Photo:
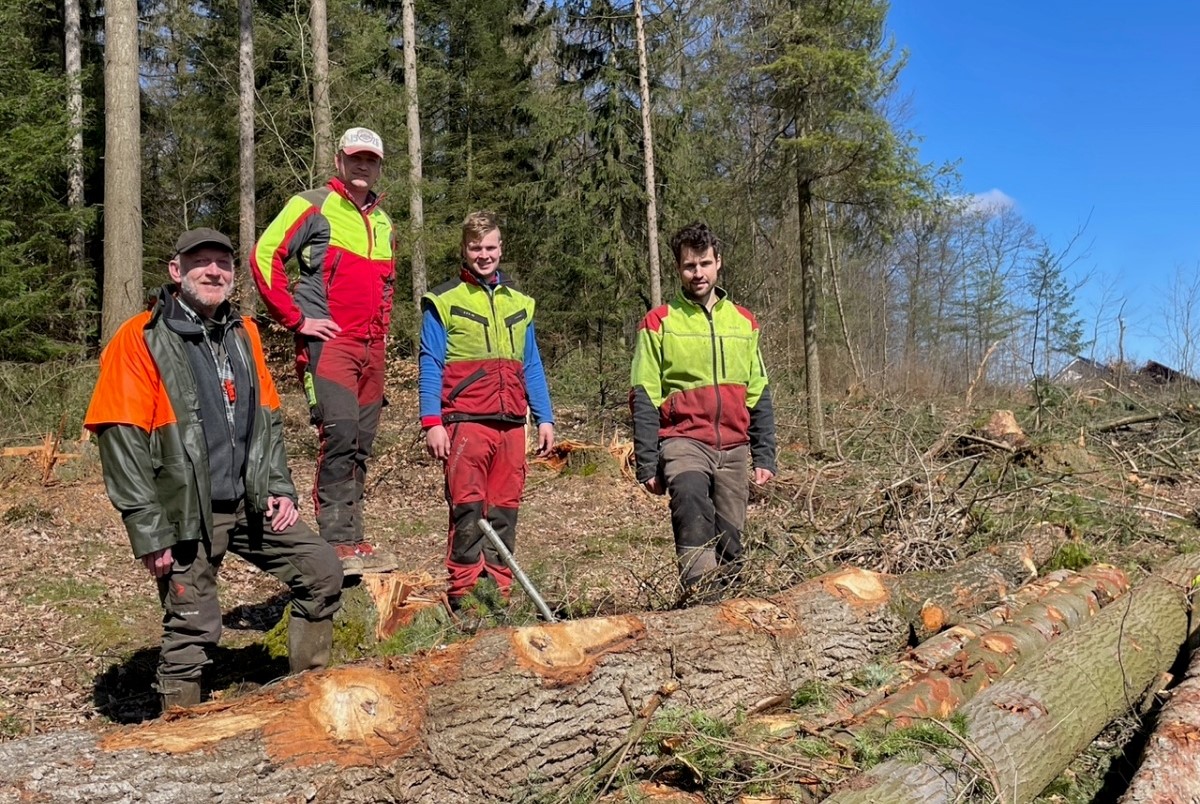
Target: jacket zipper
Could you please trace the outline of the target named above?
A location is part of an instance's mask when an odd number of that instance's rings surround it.
[[[498,370],[496,371],[498,386],[500,414],[506,415],[504,373]],[[483,288],[488,296],[492,322],[493,322],[499,330],[499,320],[497,316],[494,297],[496,286]],[[487,351],[491,351],[490,344]],[[510,330],[510,340],[511,338],[511,328]]]
[[[710,330],[710,342],[712,354],[713,383],[716,399],[716,416],[714,421],[715,439],[716,450],[721,450],[721,438],[722,402],[720,392],[720,379],[718,373],[718,349],[714,318],[711,311],[705,307],[701,307],[707,319]]]
[[[510,346],[513,352],[513,356],[516,357],[515,336],[515,325],[526,318],[526,311],[522,309],[506,318],[505,321],[510,337]]]

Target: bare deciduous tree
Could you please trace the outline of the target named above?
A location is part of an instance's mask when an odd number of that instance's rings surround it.
[[[332,130],[329,87],[329,67],[327,9],[326,0],[312,0],[311,9],[311,20],[313,44],[313,103],[314,133],[314,175],[318,175],[332,166]]]
[[[642,3],[641,0],[634,0],[634,10],[638,59],[642,126],[644,150],[644,177],[647,202],[646,210],[649,258],[651,307],[657,307],[662,304],[661,273],[658,240],[658,219],[649,76]]]

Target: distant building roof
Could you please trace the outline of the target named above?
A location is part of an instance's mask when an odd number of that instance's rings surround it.
[[[1114,371],[1108,366],[1085,357],[1077,356],[1054,375],[1051,382],[1064,385],[1075,385],[1082,384],[1097,380],[1108,380],[1115,376]]]
[[[1052,381],[1057,384],[1070,386],[1115,380],[1116,372],[1113,367],[1088,358],[1077,356],[1053,376]],[[1138,382],[1155,385],[1184,384],[1191,386],[1200,386],[1200,381],[1161,363],[1151,360],[1129,374],[1130,378]]]

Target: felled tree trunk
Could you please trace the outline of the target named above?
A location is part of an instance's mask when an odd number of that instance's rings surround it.
[[[904,684],[920,674],[936,668],[949,661],[968,644],[989,630],[1010,622],[1022,608],[1035,602],[1078,574],[1069,570],[1060,569],[1025,584],[1006,597],[1001,603],[967,620],[944,630],[907,651],[900,659],[890,665],[891,678],[862,697],[838,699],[828,711],[817,715],[805,714],[764,715],[748,721],[748,730],[761,726],[774,736],[787,736],[802,731],[811,734],[853,720],[880,703]]]
[[[943,574],[893,577],[850,568],[809,581],[773,599],[735,599],[716,606],[496,630],[416,656],[364,662],[296,677],[242,699],[211,704],[138,727],[118,729],[101,736],[72,732],[0,745],[0,782],[42,801],[119,801],[136,789],[149,801],[207,801],[220,791],[220,802],[338,801],[466,802],[511,797],[514,791],[541,782],[553,788],[574,780],[599,758],[622,745],[641,705],[660,688],[677,688],[669,704],[724,717],[814,679],[831,678],[885,654],[894,654],[904,643],[922,602],[934,595],[961,610],[984,607],[1018,585],[1030,566],[1051,556],[1059,533],[1045,527],[1029,533],[1030,541],[969,560]]]
[[[953,657],[917,675],[876,705],[869,708],[847,728],[854,735],[870,728],[886,725],[902,728],[921,718],[947,719],[965,702],[1007,675],[1016,665],[1043,650],[1058,636],[1086,622],[1104,607],[1128,591],[1130,582],[1124,572],[1109,565],[1097,565],[1069,579],[1037,600],[1019,610],[1010,622],[998,625],[965,644]]]
[[[832,804],[866,804],[870,802],[942,802],[956,800],[962,791],[982,780],[1007,804],[1023,804],[1038,795],[1111,720],[1134,705],[1159,673],[1168,668],[1187,637],[1192,580],[1200,573],[1200,556],[1188,555],[1172,560],[1123,599],[1101,611],[1095,618],[1054,642],[1043,654],[1018,667],[1010,677],[978,695],[959,710],[967,717],[968,731],[961,750],[945,749],[915,765],[894,759],[848,782],[840,791],[826,800]]]
[[[1171,804],[1200,801],[1200,650],[1193,650],[1184,679],[1173,689],[1169,700],[1159,715],[1155,728],[1145,748],[1140,765],[1119,804]]]

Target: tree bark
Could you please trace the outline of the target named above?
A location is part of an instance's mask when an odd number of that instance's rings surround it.
[[[642,125],[644,149],[644,182],[647,199],[646,211],[649,259],[651,306],[656,308],[662,304],[661,271],[658,238],[658,219],[656,193],[656,183],[648,61],[642,4],[641,0],[634,0],[634,13],[638,59]]]
[[[255,94],[253,4],[252,0],[238,0],[239,26],[239,205],[240,212],[239,233],[239,249],[242,266],[249,266],[256,238],[255,171]],[[254,315],[258,301],[251,271],[241,270],[238,285],[242,315]]]
[[[985,777],[1000,801],[1015,804],[1031,801],[1116,717],[1133,706],[1158,675],[1169,667],[1188,635],[1192,582],[1200,572],[1200,556],[1186,555],[1172,560],[1117,604],[1105,608],[1094,619],[1053,643],[1043,654],[1018,667],[1011,676],[980,694],[959,710],[967,717],[968,730],[962,750],[942,749],[935,758],[928,755],[917,764],[891,760],[846,783],[843,789],[826,800],[831,804],[867,804],[871,802],[952,802]]]
[[[1171,696],[1159,715],[1154,729],[1144,750],[1140,765],[1119,804],[1171,804],[1200,801],[1200,719],[1200,650],[1193,650],[1184,678],[1171,692]]]
[[[64,46],[65,68],[68,84],[68,113],[70,129],[70,140],[68,144],[68,206],[75,219],[68,250],[73,273],[71,301],[72,314],[75,318],[76,338],[80,346],[85,345],[89,329],[83,315],[88,306],[90,282],[87,276],[85,259],[84,190],[83,110],[81,38],[81,12],[79,0],[64,0]]]
[[[102,341],[106,344],[122,323],[141,309],[143,304],[142,257],[140,95],[139,78],[137,3],[133,0],[109,0],[105,8],[105,120],[104,269],[102,315]]]
[[[423,202],[423,159],[420,123],[414,0],[403,0],[402,9],[404,67],[404,81],[407,105],[407,121],[410,189],[410,225],[412,236],[412,291],[414,304],[419,311],[422,297],[426,294],[427,286]]]
[[[332,130],[329,85],[328,30],[326,0],[312,0],[310,13],[313,42],[313,105],[314,127],[314,168],[311,172],[314,178],[333,168]]]
[[[797,166],[797,190],[798,236],[802,303],[803,337],[805,360],[806,421],[810,449],[816,453],[823,453],[826,448],[821,390],[820,358],[818,340],[819,297],[818,272],[814,264],[813,251],[812,190],[810,182],[801,176]]]
[[[950,658],[918,674],[878,704],[870,707],[847,728],[852,734],[887,725],[897,728],[909,726],[916,720],[930,717],[946,719],[968,700],[1001,679],[1020,663],[1041,651],[1057,637],[1089,620],[1105,606],[1128,591],[1130,582],[1124,572],[1114,567],[1102,565],[1090,568],[1090,572],[1074,576],[1017,612],[1011,621],[988,630],[966,644]]]
[[[781,716],[766,716],[750,722],[761,722],[773,735],[790,734],[801,730],[812,733],[855,720],[879,706],[889,706],[895,693],[914,679],[940,669],[944,670],[953,662],[960,668],[966,669],[958,657],[974,643],[978,643],[986,633],[1020,620],[1029,607],[1043,603],[1052,603],[1053,596],[1063,589],[1072,590],[1073,596],[1093,590],[1127,591],[1128,582],[1123,573],[1105,565],[1093,565],[1081,573],[1059,570],[1025,584],[998,605],[966,622],[955,625],[922,642],[891,666],[892,678],[860,698],[839,700],[831,710],[816,717],[799,713]]]
[[[135,789],[151,801],[203,801],[221,792],[221,802],[339,801],[463,802],[507,798],[539,779],[549,788],[561,786],[622,745],[642,704],[665,687],[679,687],[668,703],[724,718],[811,680],[833,678],[880,656],[895,653],[906,641],[911,619],[930,592],[984,603],[1004,593],[1026,574],[1026,561],[1048,559],[1055,547],[1046,529],[1032,533],[1030,541],[971,559],[940,575],[890,576],[849,568],[811,580],[772,599],[733,599],[716,606],[496,630],[416,656],[376,660],[294,677],[239,700],[212,703],[146,724],[95,735],[71,732],[0,745],[0,782],[45,802],[118,801]]]

